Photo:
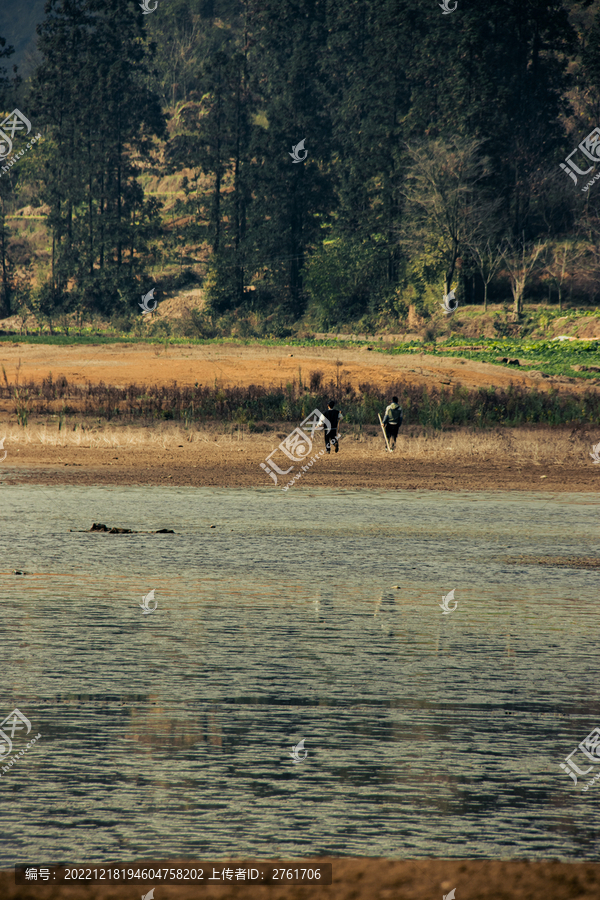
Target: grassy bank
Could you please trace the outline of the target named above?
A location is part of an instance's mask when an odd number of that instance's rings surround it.
[[[442,344],[425,344],[425,352],[432,355],[446,356],[450,355],[490,363],[523,368],[550,376],[557,375],[587,379],[595,379],[600,371],[600,342],[595,340],[585,341],[532,340],[510,339],[466,343],[462,340],[453,339]],[[395,347],[391,352],[395,354],[407,351]]]

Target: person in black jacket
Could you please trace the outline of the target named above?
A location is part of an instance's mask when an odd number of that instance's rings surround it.
[[[325,437],[325,445],[328,455],[330,452],[330,447],[332,443],[337,454],[339,447],[339,439],[338,430],[339,424],[343,418],[342,414],[339,410],[335,409],[335,401],[328,402],[328,408],[326,416],[321,414],[320,422],[324,425]]]

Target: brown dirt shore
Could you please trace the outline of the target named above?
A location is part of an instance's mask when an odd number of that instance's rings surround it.
[[[409,860],[328,858],[311,861],[317,863],[332,862],[333,882],[331,886],[304,885],[270,886],[231,885],[225,886],[159,886],[155,888],[155,900],[195,900],[199,897],[221,900],[232,898],[250,897],[254,900],[365,900],[441,900],[444,894],[456,890],[456,900],[597,900],[600,895],[600,863],[565,863],[554,861],[498,860]],[[46,886],[36,883],[20,886],[14,885],[14,871],[0,872],[0,896],[5,900],[116,900],[136,900],[150,890],[150,885],[103,886],[97,885],[65,887],[61,886]],[[182,865],[183,861],[169,861],[162,866]],[[225,863],[233,867],[239,863],[235,859]],[[143,865],[155,865],[146,860]]]
[[[412,354],[397,356],[340,348],[293,348],[214,344],[199,346],[106,345],[74,346],[1,344],[0,355],[10,381],[14,383],[19,364],[19,380],[39,382],[51,372],[55,380],[63,374],[72,383],[141,384],[202,384],[278,386],[300,376],[306,381],[312,371],[322,371],[325,384],[339,376],[357,385],[369,381],[385,390],[392,383],[440,385],[461,384],[468,388],[515,385],[574,392],[599,388],[570,378],[534,380],[529,373],[469,360]],[[48,484],[174,485],[282,488],[298,471],[298,467],[275,486],[260,465],[295,425],[283,422],[262,435],[232,428],[231,424],[186,430],[176,425],[139,426],[93,425],[74,414],[59,429],[56,419],[30,419],[27,429],[17,426],[13,400],[4,399],[0,404],[0,437],[5,436],[0,453],[0,481]],[[588,455],[600,436],[593,428],[499,429],[493,432],[451,431],[428,436],[417,429],[402,429],[395,454],[388,454],[376,426],[359,435],[346,432],[339,453],[319,458],[294,487],[339,489],[478,490],[577,492],[595,491],[600,471]],[[314,453],[323,446],[319,435]]]
[[[322,488],[337,490],[377,489],[392,490],[595,492],[599,487],[600,467],[594,464],[589,453],[600,435],[571,429],[522,429],[513,431],[503,430],[479,434],[467,431],[428,435],[400,435],[395,453],[387,453],[381,436],[342,435],[339,454],[321,455],[289,490]],[[50,425],[0,426],[7,458],[0,462],[0,483],[23,483],[53,485],[161,485],[259,488],[278,491],[300,472],[298,465],[287,477],[280,475],[276,486],[260,465],[291,429],[289,424],[277,426],[285,430],[257,435],[242,431],[223,433],[224,429],[186,431],[182,427],[165,425],[154,428],[104,426],[90,432],[58,431],[55,423]],[[323,449],[323,437],[318,434],[312,456]]]

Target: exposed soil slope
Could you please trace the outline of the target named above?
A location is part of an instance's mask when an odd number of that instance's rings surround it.
[[[20,380],[42,381],[51,371],[54,379],[61,375],[76,383],[103,381],[110,385],[141,384],[168,384],[174,380],[181,384],[214,384],[215,380],[222,386],[259,384],[280,386],[301,376],[306,383],[311,371],[322,370],[325,384],[338,377],[355,385],[370,382],[384,388],[401,378],[406,384],[459,384],[471,388],[494,386],[523,385],[546,391],[553,387],[575,393],[599,388],[577,379],[535,377],[535,373],[511,369],[486,363],[452,357],[440,357],[421,354],[389,355],[354,349],[336,348],[295,348],[223,345],[185,345],[169,346],[134,344],[67,346],[24,344],[1,344],[0,355],[10,381],[14,382],[18,363],[21,359]]]

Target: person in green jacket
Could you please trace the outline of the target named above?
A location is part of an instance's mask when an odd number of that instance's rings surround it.
[[[392,450],[395,448],[399,428],[403,420],[402,408],[398,404],[398,397],[394,396],[390,405],[386,408],[383,423],[388,441]]]

